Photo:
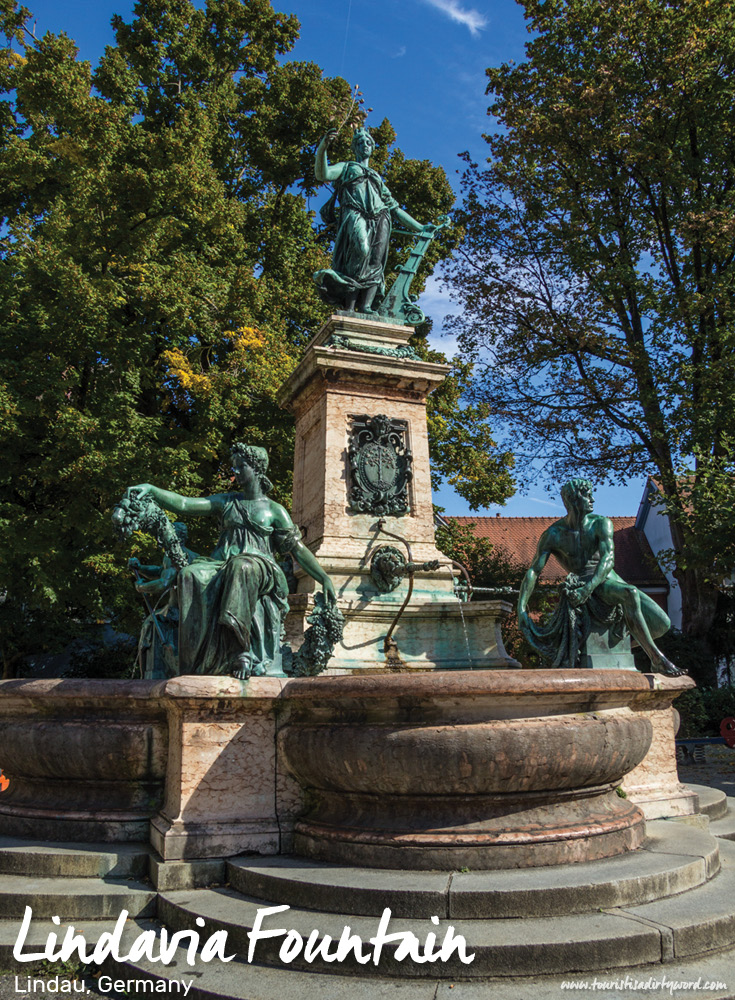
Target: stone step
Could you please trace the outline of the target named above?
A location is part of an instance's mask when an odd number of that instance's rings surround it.
[[[232,888],[245,895],[275,903],[334,913],[379,916],[387,905],[395,917],[501,918],[560,915],[639,904],[680,893],[706,882],[719,868],[717,841],[707,832],[681,824],[659,821],[647,823],[648,840],[644,849],[616,858],[556,867],[485,872],[411,872],[336,866],[296,857],[277,856],[270,858],[241,857],[227,861],[227,880]]]
[[[184,951],[179,949],[176,959],[163,970],[160,964],[145,961],[127,962],[109,962],[103,971],[114,981],[119,978],[118,990],[126,990],[131,995],[156,996],[137,987],[139,994],[133,993],[134,983],[144,977],[156,981],[192,983],[186,1000],[318,1000],[435,1000],[438,981],[372,977],[363,979],[333,970],[328,973],[311,972],[284,967],[272,968],[236,961],[224,964],[216,960],[207,965],[198,961],[193,968],[187,964]],[[482,1000],[504,995],[487,992],[488,987],[483,982]],[[171,991],[160,995],[181,996],[185,994]],[[447,994],[446,1000],[452,1000],[454,990]]]
[[[0,879],[0,919],[21,920],[26,906],[32,906],[34,917],[41,919],[57,916],[63,921],[76,920],[95,920],[117,918],[122,910],[126,909],[131,917],[155,914],[156,894],[152,887],[136,881],[96,880],[81,878],[49,878],[20,875],[3,875]]]
[[[134,983],[148,977],[158,983],[175,981],[191,984],[186,1000],[315,1000],[318,996],[330,1000],[531,1000],[557,1000],[567,994],[588,998],[599,996],[601,988],[617,1000],[641,1000],[653,980],[692,984],[700,983],[700,988],[687,988],[685,995],[692,1000],[733,1000],[732,984],[735,977],[735,952],[722,952],[702,958],[677,961],[670,965],[650,964],[629,969],[609,968],[590,974],[576,972],[550,976],[516,976],[511,968],[503,978],[492,977],[482,980],[357,977],[342,970],[335,964],[327,974],[282,966],[275,968],[246,963],[239,960],[225,963],[215,960],[207,964],[197,961],[193,967],[188,965],[184,951],[179,949],[173,962],[167,967],[145,961],[108,962],[103,973],[123,981],[118,988],[127,990],[130,995],[151,995]],[[669,996],[668,988],[650,991],[651,996]],[[587,988],[568,989],[569,982],[587,983]],[[170,990],[164,995],[183,996],[183,992]],[[595,989],[592,980],[606,985]]]
[[[714,820],[724,817],[728,808],[726,793],[719,789],[697,784],[687,784],[687,788],[697,793],[699,797],[699,811]]]
[[[18,874],[48,877],[83,878],[102,878],[107,876],[119,879],[147,877],[151,850],[145,843],[125,843],[117,845],[100,844],[53,843],[4,837],[0,837],[0,874]]]
[[[631,916],[650,921],[663,928],[664,960],[683,959],[710,951],[730,948],[735,942],[735,844],[724,839],[720,844],[721,873],[707,884],[680,896],[626,908],[625,912]],[[735,966],[732,974],[735,981]]]
[[[556,974],[572,969],[581,971],[608,968],[626,968],[728,948],[735,944],[735,844],[720,840],[720,849],[729,859],[721,872],[708,882],[669,898],[647,903],[578,914],[490,920],[450,918],[456,933],[465,937],[468,952],[477,956],[470,966],[463,963],[455,956],[446,962],[420,964],[410,959],[396,961],[393,944],[385,947],[378,968],[372,963],[360,966],[352,955],[340,963],[344,970],[360,971],[362,976],[389,976],[471,978],[516,975]],[[157,916],[172,930],[194,929],[197,916],[206,920],[204,934],[226,929],[230,950],[245,959],[250,945],[249,935],[259,911],[273,904],[225,888],[161,894]],[[347,926],[363,940],[363,954],[373,953],[368,941],[377,931],[378,917],[323,912],[293,907],[264,918],[262,930],[281,928],[294,931],[305,940],[317,929],[317,941],[326,935],[338,941]],[[435,932],[440,946],[448,926],[447,918],[440,919],[438,927],[425,918],[391,918],[389,933],[413,931],[423,946],[427,933]],[[286,935],[257,941],[252,960],[275,968],[284,964],[279,952]],[[319,972],[329,971],[330,965],[319,958],[309,965],[302,953],[294,956],[290,967]],[[683,832],[692,829],[683,824],[670,824]]]
[[[576,973],[550,977],[525,977],[504,981],[440,983],[432,1000],[563,1000],[567,997],[575,997],[579,1000],[598,1000],[601,996],[615,1000],[668,1000],[672,997],[694,1000],[733,1000],[733,982],[735,978],[735,952],[730,952],[667,965],[644,966],[624,970],[616,969],[602,970],[592,974]],[[671,983],[685,984],[682,989],[671,990]],[[239,1000],[235,995],[227,1000]]]
[[[510,968],[517,975],[561,972],[569,968],[590,970],[611,965],[633,966],[662,960],[661,929],[614,910],[610,912],[520,920],[451,920],[456,933],[465,936],[468,954],[476,954],[472,964],[462,963],[456,954],[442,964],[395,960],[395,945],[386,945],[377,964],[358,964],[353,955],[340,962],[342,970],[366,976],[413,977],[483,977],[506,974]],[[231,951],[247,959],[250,943],[248,933],[253,927],[259,910],[268,904],[224,889],[165,894],[159,900],[158,917],[172,930],[194,929],[197,916],[205,919],[204,935],[225,929]],[[306,941],[315,929],[319,940],[328,934],[335,943],[347,928],[363,940],[363,955],[373,956],[370,940],[378,930],[379,918],[319,913],[293,908],[263,918],[262,930],[281,928],[295,931]],[[435,932],[440,947],[449,925],[445,919],[437,926],[426,919],[391,919],[388,933],[413,931],[423,948],[427,934]],[[252,960],[278,968],[285,964],[278,952],[285,940],[284,936],[256,941]],[[332,966],[319,957],[307,964],[303,952],[291,961],[291,967],[326,973]]]
[[[727,797],[727,812],[721,818],[714,820],[710,820],[709,827],[710,832],[716,837],[727,840],[735,840],[735,797]]]

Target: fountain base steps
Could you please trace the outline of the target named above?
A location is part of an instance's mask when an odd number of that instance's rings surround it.
[[[265,904],[229,890],[211,893],[206,890],[165,898],[162,915],[169,927],[192,925],[195,912],[205,917],[208,931],[224,927],[232,933],[228,940],[237,956],[232,963],[188,966],[181,950],[165,975],[152,963],[114,963],[114,973],[122,978],[149,976],[156,980],[192,977],[192,1000],[308,1000],[319,995],[334,1000],[534,1000],[558,1000],[563,983],[586,981],[591,988],[574,990],[577,996],[596,996],[591,981],[613,983],[615,1000],[640,1000],[640,983],[663,979],[700,985],[686,990],[696,1000],[732,1000],[732,982],[735,971],[735,922],[731,903],[735,882],[735,845],[721,843],[722,868],[711,880],[685,892],[644,904],[569,916],[518,919],[452,920],[457,932],[467,936],[468,951],[477,953],[472,966],[411,965],[383,958],[378,969],[341,963],[340,967],[286,965],[278,962],[276,952],[261,952],[261,965],[244,962],[245,939],[238,930],[249,907]],[[363,938],[376,928],[376,919],[293,909],[276,917],[276,925],[305,930],[318,926],[323,933],[338,932],[346,924]],[[687,837],[690,851],[707,839],[706,833],[679,823],[655,824],[672,830],[660,836],[660,846],[674,848],[677,836]],[[396,881],[397,872],[373,872],[377,880],[393,877],[396,906],[400,895],[427,889],[428,873],[405,873],[414,884]],[[249,864],[262,873],[263,866],[251,858],[228,863],[230,878]],[[418,920],[391,921],[391,931],[410,926],[419,935]],[[349,872],[335,868],[334,876],[343,871],[345,887],[350,887]],[[344,909],[355,901],[354,894],[346,892]],[[323,869],[314,885],[325,884]],[[536,882],[540,873],[537,869],[529,880]],[[681,855],[669,855],[677,865]]]
[[[3,972],[12,971],[18,974],[22,983],[24,976],[31,975],[43,967],[45,973],[49,973],[52,967],[41,959],[28,962],[20,962],[15,959],[13,953],[20,926],[20,919],[10,920],[0,918],[0,968]],[[59,936],[60,926],[50,920],[35,919],[35,910],[34,918],[24,940],[23,955],[43,952],[50,934]],[[102,934],[114,932],[117,922],[117,914],[115,918],[101,919],[74,918],[72,922],[76,933],[83,935],[87,944],[87,951],[91,953]],[[157,930],[161,927],[153,921],[138,917],[129,919],[127,923],[126,937],[131,934],[136,935],[145,930]],[[74,964],[77,957],[75,953],[70,965]],[[91,967],[89,972],[94,972],[97,967]],[[59,975],[65,974],[61,969]]]
[[[57,916],[63,921],[80,919],[91,920],[117,918],[124,908],[132,916],[152,915],[155,911],[156,894],[152,886],[133,880],[44,877],[5,874],[0,877],[0,919],[21,919],[26,906],[32,906],[34,918],[45,919]]]
[[[237,960],[227,964],[188,966],[182,951],[171,964],[165,981],[176,979],[192,983],[187,1000],[315,1000],[322,997],[326,1000],[531,1000],[559,1000],[569,988],[569,982],[586,982],[589,988],[573,988],[572,995],[589,1000],[601,994],[592,982],[609,983],[607,995],[619,1000],[641,1000],[641,996],[670,996],[667,989],[645,993],[636,984],[666,977],[666,982],[700,983],[700,988],[687,988],[685,995],[692,1000],[733,1000],[733,991],[726,985],[734,980],[735,951],[709,953],[704,964],[702,958],[628,968],[623,974],[618,968],[600,970],[594,974],[537,975],[475,980],[453,980],[390,978],[358,978],[353,974],[327,974],[247,964]],[[160,969],[142,964],[110,963],[111,974],[122,979],[148,978],[161,983]]]
[[[143,843],[106,844],[44,842],[2,837],[0,841],[0,967],[26,973],[35,966],[14,961],[13,952],[26,906],[32,906],[33,916],[23,952],[42,952],[49,934],[59,934],[61,928],[50,919],[56,915],[64,924],[71,921],[92,948],[102,933],[112,931],[122,910],[126,909],[132,918],[154,916],[156,907],[156,891],[146,882],[151,862],[151,849]]]
[[[698,795],[698,812],[708,816],[711,821],[719,820],[725,817],[735,804],[734,800],[728,798],[726,793],[716,788],[695,784],[687,784],[686,788]]]
[[[700,814],[708,817],[708,828],[710,833],[717,838],[725,840],[735,841],[735,798],[727,796],[722,790],[696,784],[687,784],[686,788],[696,793],[698,797],[698,809]]]
[[[148,877],[152,851],[147,845],[140,843],[125,843],[113,845],[106,843],[60,843],[33,841],[0,836],[0,875],[24,875],[42,877],[97,878],[127,879]]]
[[[227,881],[230,887],[246,896],[313,910],[379,917],[387,906],[395,917],[428,918],[435,914],[443,918],[472,919],[518,918],[576,913],[642,903],[683,892],[703,884],[720,870],[718,843],[705,831],[661,821],[648,824],[648,838],[644,849],[608,860],[537,869],[532,873],[523,869],[457,872],[421,872],[340,867],[296,857],[242,858],[227,862]]]
[[[481,979],[632,967],[687,958],[735,945],[735,914],[731,903],[735,889],[735,845],[721,842],[722,868],[713,878],[684,891],[637,903],[635,888],[624,880],[611,893],[632,894],[628,903],[566,914],[561,904],[554,915],[516,917],[445,916],[446,910],[437,914],[467,940],[467,951],[477,956],[469,966],[454,956],[444,963],[425,964],[396,960],[393,945],[385,948],[378,967],[371,964],[359,965],[353,955],[340,962],[339,973],[360,972],[361,977],[398,977],[444,979]],[[249,935],[260,909],[280,903],[246,895],[232,888],[159,894],[158,918],[171,930],[193,929],[197,917],[203,918],[208,932],[226,929],[231,950],[242,960],[248,955]],[[350,913],[355,893],[347,872],[342,912],[324,911],[315,899],[309,909],[294,906],[264,919],[263,929],[286,928],[300,933],[305,941],[314,930],[337,941],[347,926],[366,943],[376,933],[379,917]],[[415,916],[390,918],[390,933],[412,931],[422,942],[430,931],[436,931],[440,942],[448,924],[436,928],[430,921]],[[275,968],[284,968],[279,952],[284,936],[259,941],[254,959]],[[710,839],[706,833],[677,823],[667,846],[671,851],[685,828],[690,849],[704,852],[703,841]],[[320,957],[308,964],[301,952],[288,967],[306,972],[328,972],[335,968]],[[465,913],[489,913],[491,908],[477,897],[465,907]],[[394,900],[405,890],[410,897],[418,889],[395,884]],[[685,854],[670,854],[672,869],[681,868]],[[536,886],[540,872],[526,873],[529,885]],[[599,876],[604,879],[604,869],[611,862],[601,862]],[[409,899],[404,900],[404,912],[410,909]],[[562,882],[567,871],[561,870],[558,877]],[[574,899],[574,888],[566,898]],[[287,890],[281,899],[290,898]]]
[[[723,840],[735,841],[735,800],[732,799],[728,800],[734,803],[733,807],[729,810],[727,815],[721,819],[709,822],[709,829],[713,836]]]
[[[58,927],[49,921],[53,914],[73,923],[90,944],[111,928],[123,907],[130,912],[125,941],[154,926],[146,919],[154,916],[170,930],[198,930],[203,939],[217,930],[228,931],[227,950],[236,960],[188,966],[182,950],[168,967],[144,961],[108,963],[113,974],[122,978],[191,979],[193,1000],[303,1000],[323,993],[331,1000],[440,1000],[474,1000],[558,997],[562,978],[639,979],[665,975],[668,979],[729,981],[735,976],[735,845],[683,821],[667,820],[648,823],[644,848],[612,859],[544,869],[446,873],[348,868],[299,858],[242,856],[219,864],[227,885],[171,890],[164,887],[213,877],[216,870],[193,863],[162,863],[143,845],[127,845],[120,851],[107,845],[47,845],[5,840],[0,843],[0,960],[7,969],[25,905],[32,905],[35,913],[27,948],[37,950]],[[338,941],[346,925],[361,938],[368,954],[384,907],[392,909],[389,932],[412,931],[423,946],[427,933],[435,932],[440,946],[450,922],[476,956],[469,966],[456,959],[426,964],[395,960],[393,943],[385,946],[379,965],[360,965],[353,957],[331,965],[320,958],[309,964],[300,956],[285,965],[278,954],[284,937],[259,941],[253,964],[246,962],[251,930],[259,909],[279,905],[291,908],[265,918],[262,929],[280,927],[297,930],[306,939],[314,929]],[[733,997],[733,981],[728,992],[687,990],[689,997]],[[158,880],[158,892],[139,881],[145,864]],[[178,874],[168,881],[162,874],[171,866]],[[614,995],[622,1000],[629,996],[622,987]]]

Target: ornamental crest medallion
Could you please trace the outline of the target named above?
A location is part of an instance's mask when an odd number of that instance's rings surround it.
[[[408,486],[412,476],[412,458],[407,439],[407,422],[400,420],[392,420],[384,414],[373,417],[361,416],[354,418],[349,443],[349,455],[351,479],[350,498],[350,509],[360,512],[380,515],[399,516],[409,513]]]

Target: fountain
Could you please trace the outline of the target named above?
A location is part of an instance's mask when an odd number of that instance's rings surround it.
[[[435,546],[425,411],[427,395],[443,381],[448,367],[420,360],[408,343],[418,311],[407,290],[418,262],[413,257],[374,313],[375,289],[338,267],[317,277],[324,294],[346,298],[315,336],[279,396],[297,424],[292,522],[277,525],[299,563],[297,593],[289,595],[285,634],[295,651],[304,641],[306,620],[316,609],[315,579],[344,616],[343,635],[321,676],[288,678],[272,650],[259,661],[237,654],[237,669],[140,681],[2,681],[3,770],[11,783],[0,799],[0,834],[43,840],[122,843],[148,867],[156,892],[140,887],[142,908],[176,931],[207,925],[228,931],[232,948],[244,960],[260,906],[290,906],[293,932],[337,935],[348,924],[366,939],[386,905],[403,921],[451,919],[479,956],[474,964],[399,962],[390,948],[379,966],[359,966],[391,988],[405,977],[433,977],[433,985],[460,977],[486,980],[660,963],[735,945],[729,902],[733,877],[719,863],[731,848],[706,832],[696,791],[682,787],[676,774],[672,702],[692,681],[618,668],[524,670],[503,648],[500,624],[511,609],[506,600],[459,602],[454,592],[454,567]],[[323,958],[286,965],[272,943],[247,970],[253,992],[267,1000],[284,994],[303,971],[328,976],[327,987],[358,967],[349,961],[340,971]],[[242,986],[222,969],[201,965],[194,997],[243,997]],[[49,870],[48,853],[36,843],[27,854],[30,875]],[[165,972],[142,960],[116,963],[119,970],[161,978]],[[75,872],[81,851],[61,843],[52,849]],[[250,447],[245,458],[262,479],[268,459]],[[434,232],[406,217],[425,244]],[[679,923],[672,927],[668,900],[675,895]],[[87,846],[102,867],[106,852]],[[724,797],[706,808],[723,812]]]

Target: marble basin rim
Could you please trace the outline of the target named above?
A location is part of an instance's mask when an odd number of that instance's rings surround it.
[[[400,718],[406,709],[440,713],[444,721],[518,717],[521,707],[532,717],[562,714],[569,711],[591,711],[642,705],[658,696],[659,687],[650,680],[651,675],[625,670],[474,670],[460,671],[424,671],[413,673],[374,673],[295,679],[288,681],[281,696],[289,707],[290,717],[295,720],[308,716],[315,719],[337,718],[347,710],[352,718],[364,713],[366,718],[377,713]]]
[[[296,826],[295,851],[320,860],[387,867],[428,868],[488,868],[537,866],[606,857],[639,847],[645,835],[641,810],[615,792],[625,776],[643,760],[651,744],[652,727],[640,711],[657,693],[648,676],[627,671],[492,670],[312,678],[288,683],[282,695],[287,709],[278,740],[286,766],[305,791],[311,807]]]

